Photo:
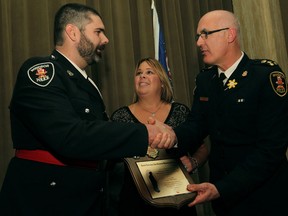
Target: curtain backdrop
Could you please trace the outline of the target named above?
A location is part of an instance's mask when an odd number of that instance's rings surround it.
[[[54,15],[61,5],[70,2],[82,3],[96,8],[102,16],[110,43],[107,45],[103,59],[99,64],[91,67],[88,72],[100,88],[109,114],[119,107],[131,103],[133,94],[133,73],[136,62],[143,57],[154,56],[154,46],[151,4],[151,0],[21,0],[0,0],[0,63],[1,67],[0,92],[0,187],[1,187],[8,163],[13,154],[12,144],[10,133],[9,112],[8,108],[17,72],[23,61],[32,56],[47,56],[53,49],[53,23]],[[211,10],[220,9],[233,10],[232,0],[155,0],[160,22],[162,26],[166,43],[166,47],[175,95],[175,100],[191,106],[195,78],[203,64],[194,39],[199,18],[205,13]],[[287,72],[287,57],[288,31],[287,20],[288,3],[284,0],[261,0],[249,1],[233,0],[234,11],[241,19],[243,48],[251,57],[260,58],[264,57],[271,58],[279,62],[282,68]],[[209,210],[204,209],[205,215]]]
[[[287,14],[288,6],[288,2],[285,0],[279,0],[279,2],[281,13],[277,12],[280,14],[281,14],[283,29],[283,33],[285,38],[285,43],[286,45],[282,48],[287,51],[287,47],[285,46],[288,46],[288,21],[287,23],[288,17],[288,12]],[[287,60],[285,64],[287,65],[288,68]],[[286,71],[287,72],[288,74],[288,71]]]
[[[233,0],[234,12],[239,18],[242,30],[241,29],[242,41],[242,49],[248,53],[249,57],[254,58],[267,58],[272,59],[278,62],[282,69],[287,73],[288,67],[287,49],[285,49],[287,43],[285,41],[285,28],[287,31],[287,15],[288,3],[277,0],[257,0],[249,1]],[[253,10],[253,13],[247,13],[247,9]],[[281,14],[279,11],[286,12]],[[282,22],[282,17],[284,18]]]

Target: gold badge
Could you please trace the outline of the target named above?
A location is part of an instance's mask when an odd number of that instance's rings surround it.
[[[156,149],[152,148],[149,146],[147,152],[147,156],[151,158],[156,159],[158,157],[159,153],[160,152]]]
[[[238,83],[235,81],[235,79],[231,80],[228,80],[229,82],[227,85],[229,89],[234,88],[235,88]]]
[[[287,92],[287,83],[285,75],[283,72],[275,71],[270,74],[270,82],[275,93],[281,97],[285,96]]]

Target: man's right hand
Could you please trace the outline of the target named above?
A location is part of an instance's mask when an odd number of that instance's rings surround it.
[[[149,137],[149,145],[153,148],[163,149],[167,149],[172,148],[175,144],[177,140],[177,138],[172,128],[169,126],[161,122],[151,118],[148,120],[148,124],[145,125],[148,131]]]

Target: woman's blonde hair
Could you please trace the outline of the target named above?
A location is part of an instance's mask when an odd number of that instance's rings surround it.
[[[153,69],[158,76],[162,85],[161,88],[161,100],[167,102],[167,103],[171,103],[173,100],[173,91],[171,83],[166,72],[158,60],[157,60],[153,58],[149,57],[148,58],[144,58],[138,61],[137,65],[136,63],[135,73],[134,71],[135,77],[138,70],[139,68],[142,63],[145,62]],[[134,90],[134,96],[133,101],[134,103],[138,101],[139,100],[135,87]]]

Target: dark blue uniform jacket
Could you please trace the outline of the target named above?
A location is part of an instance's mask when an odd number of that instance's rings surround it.
[[[203,138],[209,135],[211,142],[211,150],[209,158],[210,174],[210,180],[217,188],[221,197],[213,202],[214,211],[220,215],[288,215],[287,195],[288,191],[288,166],[285,154],[287,147],[288,123],[288,103],[287,84],[284,72],[273,60],[250,60],[246,54],[242,60],[225,85],[224,89],[219,86],[217,67],[211,67],[200,72],[196,79],[196,85],[192,110],[187,122],[175,129],[180,147],[184,149],[191,148],[195,150]]]
[[[102,98],[95,87],[86,79],[80,73],[71,63],[55,50],[52,55],[48,57],[31,58],[22,65],[18,75],[10,106],[13,145],[15,149],[24,149],[29,150],[40,149],[48,151],[65,161],[93,161],[100,164],[106,159],[112,159],[146,154],[148,143],[148,134],[144,125],[140,124],[108,122]],[[72,166],[60,166],[30,161],[17,158],[12,158],[1,193],[0,215],[7,215],[54,215],[100,215],[101,209],[104,205],[103,200],[103,188],[105,184],[105,174],[101,167],[94,169]],[[1,213],[3,208],[10,212]]]

